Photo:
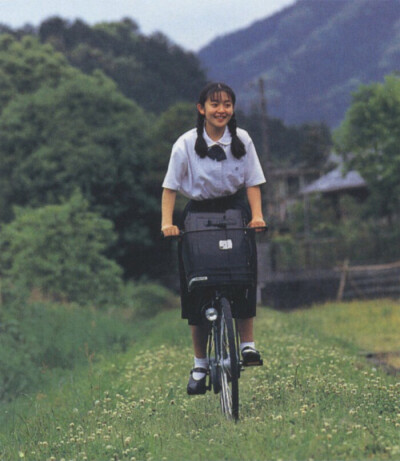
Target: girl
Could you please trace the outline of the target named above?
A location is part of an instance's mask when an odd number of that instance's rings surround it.
[[[166,237],[179,235],[179,228],[173,222],[173,214],[177,191],[190,199],[183,213],[182,224],[188,212],[223,212],[229,209],[240,209],[246,218],[250,227],[265,227],[262,211],[260,185],[266,181],[253,143],[247,132],[237,127],[234,111],[236,98],[232,89],[224,83],[210,83],[201,92],[197,106],[198,114],[197,128],[191,130],[182,135],[173,146],[168,170],[163,183],[162,206],[162,232]],[[206,346],[207,336],[206,327],[202,325],[201,307],[204,303],[199,293],[188,292],[182,265],[181,249],[179,248],[182,318],[187,319],[191,329],[195,358],[187,389],[188,394],[204,394],[206,390],[206,375],[207,371]],[[238,320],[243,364],[260,361],[260,354],[255,348],[253,336],[253,321],[256,311],[256,286],[254,289],[237,291],[232,306],[233,314]]]

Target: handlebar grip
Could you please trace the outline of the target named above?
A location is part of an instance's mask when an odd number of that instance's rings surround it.
[[[160,238],[163,239],[177,239],[181,237],[182,237],[183,233],[184,232],[180,231],[179,235],[175,235],[165,236],[163,232],[161,230],[160,234]]]

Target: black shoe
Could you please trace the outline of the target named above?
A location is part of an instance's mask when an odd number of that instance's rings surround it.
[[[193,368],[190,373],[190,376],[189,381],[187,387],[187,393],[190,395],[198,395],[205,394],[207,389],[206,388],[206,379],[208,371],[207,369],[198,367],[197,368]],[[195,380],[193,377],[193,372],[204,373],[205,373],[205,376],[199,380]]]
[[[259,366],[263,365],[263,361],[261,358],[259,351],[250,346],[247,346],[243,348],[242,353],[242,362],[243,366]]]

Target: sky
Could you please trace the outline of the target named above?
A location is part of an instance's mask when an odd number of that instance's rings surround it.
[[[290,5],[294,4],[296,0],[0,0],[0,23],[16,28],[28,23],[36,26],[49,17],[56,15],[69,20],[74,20],[78,18],[91,25],[105,21],[117,21],[125,17],[129,17],[137,22],[142,33],[148,35],[157,31],[164,33],[174,42],[187,50],[196,52],[216,37],[244,28],[256,21],[267,17]]]

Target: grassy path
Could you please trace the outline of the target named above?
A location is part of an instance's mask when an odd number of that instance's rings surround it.
[[[332,305],[286,314],[261,308],[256,322],[258,346],[263,352],[265,367],[245,370],[241,379],[241,421],[237,424],[225,420],[219,412],[218,397],[212,394],[190,398],[185,395],[185,387],[192,360],[188,329],[176,311],[166,312],[138,328],[137,341],[125,354],[99,357],[87,369],[76,372],[55,383],[52,390],[19,401],[3,409],[3,429],[0,434],[0,459],[62,460],[275,460],[400,459],[400,376],[390,376],[375,368],[358,354],[360,350],[373,347],[371,330],[375,331],[375,342],[382,341],[388,348],[390,333],[400,326],[400,305],[391,302]],[[393,337],[392,344],[398,348],[398,335]],[[375,322],[375,330],[369,328],[370,321]]]

